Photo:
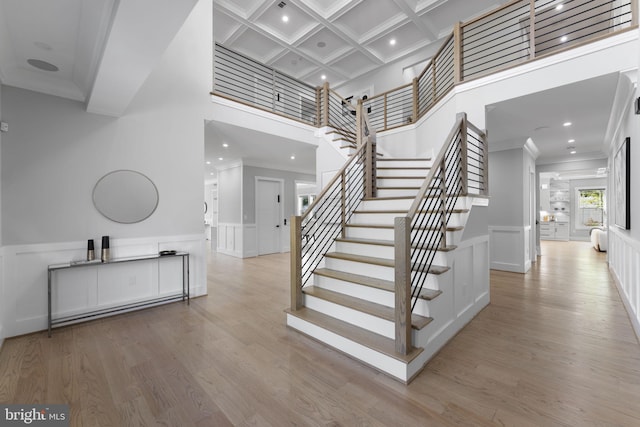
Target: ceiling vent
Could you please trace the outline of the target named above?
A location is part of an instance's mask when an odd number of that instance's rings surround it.
[[[278,7],[283,8],[287,5],[286,4],[284,1],[281,1],[278,5]]]

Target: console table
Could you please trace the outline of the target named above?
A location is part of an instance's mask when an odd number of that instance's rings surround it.
[[[189,279],[189,253],[185,252],[177,252],[174,254],[162,255],[158,254],[121,258],[117,258],[104,262],[86,262],[82,261],[50,265],[48,267],[48,336],[51,337],[52,327],[55,325],[67,324],[98,317],[136,309],[167,302],[183,300],[190,304]],[[151,299],[113,306],[70,316],[52,319],[52,278],[55,272],[62,270],[69,269],[89,267],[93,266],[98,268],[109,265],[131,262],[168,259],[177,257],[182,257],[182,291],[179,293]]]

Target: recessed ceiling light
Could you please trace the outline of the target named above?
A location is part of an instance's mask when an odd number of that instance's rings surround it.
[[[212,172],[211,171],[210,175],[214,175],[216,173]]]
[[[222,161],[223,159],[223,157],[219,157],[218,160]]]
[[[287,15],[283,15],[282,17],[282,21],[285,23],[287,23],[289,21],[289,17]]]
[[[569,138],[568,143],[574,143],[575,141],[575,139],[570,139]]]
[[[55,72],[59,70],[60,69],[56,66],[46,61],[41,60],[37,59],[28,59],[27,62],[32,66],[41,70]]]
[[[395,46],[396,42],[396,39],[392,38],[389,42],[389,43],[391,46]]]
[[[557,10],[561,10],[563,8],[563,4],[558,4],[555,9]]]
[[[54,48],[45,42],[37,41],[33,43],[35,46],[47,51],[50,51]]]
[[[322,74],[324,75],[321,75],[321,79],[324,80],[326,80],[326,75]]]
[[[228,143],[224,143],[221,145],[225,148],[228,148],[229,146],[229,144]]]
[[[211,161],[206,161],[206,164],[209,165],[211,164]]]
[[[576,149],[572,150],[571,149],[570,154],[576,154],[576,150],[574,150]]]
[[[291,160],[295,160],[295,155],[291,155],[290,158]]]
[[[572,123],[570,122],[566,122],[562,124],[564,125],[562,126],[567,127],[572,125]]]
[[[561,37],[560,40],[560,41],[564,43],[565,42],[568,40],[568,37],[565,35]]]

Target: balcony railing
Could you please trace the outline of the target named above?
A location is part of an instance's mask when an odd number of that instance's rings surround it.
[[[372,128],[379,132],[416,122],[425,114],[457,84],[488,75],[545,56],[572,48],[637,27],[636,0],[516,0],[466,23],[456,24],[452,33],[428,63],[422,73],[411,83],[365,100],[363,105],[368,110]],[[334,126],[338,129],[352,128],[348,116],[355,106],[347,103],[326,85],[322,88],[315,88],[217,44],[215,48],[214,83],[213,94],[229,98],[315,126]],[[338,105],[332,104],[339,99]]]
[[[319,93],[318,89],[220,45],[215,44],[213,94],[224,97],[315,126],[319,125]]]

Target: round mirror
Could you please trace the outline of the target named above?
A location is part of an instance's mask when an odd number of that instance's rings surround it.
[[[154,183],[146,176],[138,172],[130,170],[117,170],[104,175],[96,184],[93,191],[93,201],[97,210],[108,219],[116,222],[129,224],[143,221],[153,213],[157,207],[159,198],[158,191]]]

